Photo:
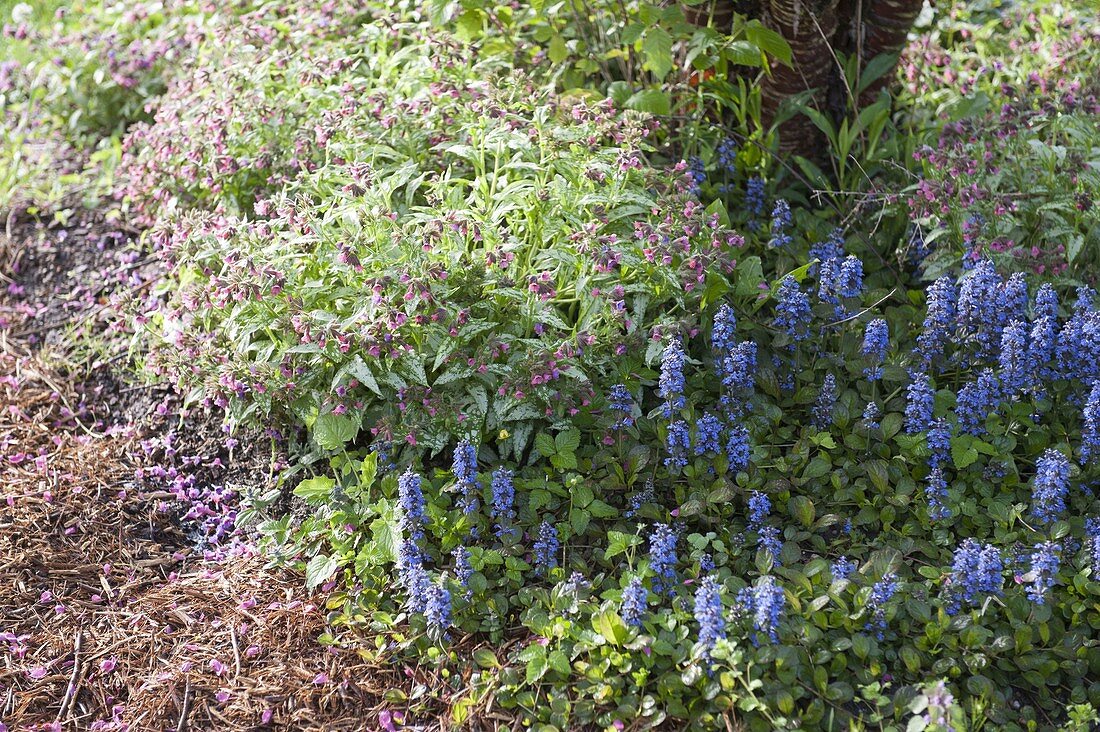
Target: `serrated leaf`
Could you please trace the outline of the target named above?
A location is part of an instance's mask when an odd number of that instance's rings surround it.
[[[554,442],[557,453],[572,453],[576,451],[580,444],[580,430],[576,429],[570,429],[560,433],[555,437]]]
[[[658,80],[663,80],[671,70],[673,66],[672,53],[672,38],[666,30],[658,26],[648,30],[642,42],[642,53],[644,61],[643,67],[652,72]]]
[[[339,450],[356,438],[360,428],[359,417],[347,414],[339,415],[332,413],[327,413],[318,417],[313,427],[313,436],[318,445],[325,450]]]

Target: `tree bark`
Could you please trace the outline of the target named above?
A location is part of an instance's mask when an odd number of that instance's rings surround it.
[[[864,69],[870,60],[883,53],[898,54],[902,49],[909,30],[921,9],[924,0],[710,0],[700,5],[682,6],[686,20],[698,26],[711,25],[719,31],[729,32],[734,14],[756,17],[784,37],[792,49],[792,68],[777,64],[761,81],[764,124],[772,124],[783,101],[796,94],[813,90],[807,103],[827,116],[839,120],[853,106],[836,53],[857,54],[860,69]],[[819,159],[826,151],[823,135],[806,115],[797,114],[779,125],[779,150],[781,154],[796,154]],[[892,74],[887,70],[860,94],[859,105],[871,104],[892,79]]]
[[[761,81],[764,123],[771,124],[775,119],[780,106],[785,99],[808,90],[813,90],[807,103],[817,109],[824,111],[829,88],[839,75],[831,45],[838,26],[836,11],[838,0],[770,0],[765,4],[764,23],[783,36],[790,46],[792,53],[792,67],[777,64]],[[822,150],[822,134],[806,115],[795,115],[780,125],[780,154],[798,153],[804,155]]]
[[[864,68],[870,60],[881,54],[898,54],[903,49],[908,33],[923,5],[923,0],[863,0],[863,12],[861,22],[862,38],[857,51],[860,57],[860,67]],[[878,95],[879,91],[890,84],[893,75],[885,73],[869,85],[861,95],[861,104],[870,104]]]

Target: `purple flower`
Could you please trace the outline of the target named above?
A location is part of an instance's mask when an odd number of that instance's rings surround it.
[[[1003,330],[999,360],[1000,370],[1000,379],[1006,396],[1012,397],[1030,386],[1038,366],[1032,359],[1032,355],[1028,342],[1029,330],[1024,322],[1015,319]]]
[[[676,551],[677,539],[675,532],[666,524],[655,524],[649,538],[650,569],[655,575],[653,586],[654,591],[659,595],[666,595],[670,596],[674,595],[677,578],[677,573],[676,569],[677,561]]]
[[[1026,320],[1028,303],[1028,291],[1026,275],[1020,271],[1012,274],[1003,286],[1002,303],[1000,322],[1002,326],[1015,320],[1022,321]]]
[[[424,613],[430,630],[438,637],[446,637],[446,632],[451,626],[451,599],[450,592],[440,583],[439,585],[431,585],[428,589]]]
[[[755,374],[757,366],[757,345],[751,341],[743,341],[720,360],[721,367],[717,369],[721,376],[724,392],[720,399],[722,406],[734,413],[742,413],[747,394],[752,392],[755,386]]]
[[[972,347],[977,358],[988,358],[1000,343],[1000,330],[1007,321],[1004,304],[1002,281],[990,260],[982,260],[962,282],[958,303],[959,334],[963,344]]]
[[[885,360],[888,347],[889,335],[889,328],[887,322],[883,319],[879,318],[869,322],[866,328],[861,349],[862,354],[870,360],[872,365],[864,369],[863,374],[873,381],[882,378],[883,372],[882,364]]]
[[[1089,558],[1091,570],[1091,576],[1094,581],[1100,580],[1100,517],[1090,517],[1085,519],[1085,533],[1084,548]]]
[[[950,615],[956,615],[963,607],[977,604],[980,595],[1000,595],[1003,582],[1004,565],[999,550],[991,544],[982,544],[970,537],[962,542],[953,555],[952,572],[946,587],[947,601],[946,612]]]
[[[928,706],[923,718],[926,727],[949,732],[956,732],[955,727],[951,724],[949,715],[951,708],[954,703],[954,698],[948,690],[944,681],[940,680],[926,693]]]
[[[771,510],[771,503],[767,495],[759,491],[753,491],[748,501],[749,515],[749,522],[750,528],[760,525],[768,518]]]
[[[1086,463],[1096,462],[1100,457],[1100,380],[1094,381],[1083,411],[1083,419],[1081,452],[1082,460]]]
[[[1056,520],[1066,509],[1065,501],[1069,487],[1070,465],[1068,460],[1059,450],[1047,449],[1037,462],[1032,495],[1032,514],[1038,522],[1046,524]]]
[[[766,636],[773,644],[779,641],[778,628],[786,601],[784,592],[772,575],[765,575],[752,587],[746,587],[739,592],[735,600],[735,607],[738,614],[751,616],[753,631],[749,636],[754,645],[759,645],[761,635]]]
[[[710,654],[718,640],[726,637],[725,620],[720,591],[717,581],[713,575],[708,575],[703,578],[694,595],[694,617],[699,626],[698,641],[702,649],[702,656],[704,664],[710,664]]]
[[[781,555],[783,543],[778,527],[772,526],[761,526],[757,528],[758,534],[758,543],[761,549],[765,551],[775,566],[782,566]]]
[[[740,424],[729,428],[725,449],[725,453],[728,463],[728,469],[733,472],[739,472],[744,470],[748,467],[751,453],[749,441],[749,434],[746,428]]]
[[[921,333],[917,339],[917,351],[921,356],[923,368],[930,368],[934,362],[943,357],[946,344],[952,339],[957,319],[957,293],[955,285],[950,278],[944,276],[935,281],[927,290],[927,312]]]
[[[858,568],[858,562],[851,560],[844,556],[840,556],[831,566],[831,574],[835,580],[844,580],[849,578]]]
[[[420,542],[424,537],[424,524],[426,520],[425,501],[421,486],[421,478],[409,468],[398,480],[398,501],[401,512],[400,525],[406,539],[414,543]]]
[[[927,437],[927,444],[930,451],[929,463],[930,467],[935,468],[945,464],[950,457],[952,430],[950,423],[944,418],[940,418],[933,421],[928,430]]]
[[[640,577],[634,576],[623,590],[620,614],[625,624],[631,627],[642,627],[647,610],[648,592]]]
[[[812,423],[814,427],[820,430],[828,429],[833,423],[833,415],[837,400],[837,387],[835,375],[830,373],[825,376],[814,407],[812,417]]]
[[[468,440],[462,440],[455,449],[453,459],[453,472],[458,482],[462,495],[459,505],[464,513],[470,514],[477,510],[478,504],[476,496],[479,486],[477,478],[477,449]]]
[[[723,303],[719,308],[715,316],[712,331],[712,347],[720,354],[724,354],[733,350],[737,344],[736,334],[737,322],[736,316],[732,308],[727,304]]]
[[[634,425],[633,410],[634,412],[634,401],[631,394],[625,385],[621,384],[617,384],[612,387],[608,395],[608,404],[609,408],[618,414],[613,425],[614,430]]]
[[[454,573],[458,584],[464,588],[468,588],[469,578],[473,575],[473,570],[470,561],[470,552],[466,547],[460,545],[453,550],[452,555],[454,563]],[[472,589],[468,589],[465,597],[468,599],[472,597]]]
[[[888,573],[878,582],[873,585],[867,600],[867,607],[871,613],[871,617],[865,628],[874,632],[876,637],[880,641],[884,639],[884,632],[887,626],[885,614],[888,604],[900,588],[901,584],[896,574]]]
[[[861,420],[867,429],[876,429],[880,427],[881,410],[876,402],[870,400],[867,404],[862,415]]]
[[[745,206],[751,217],[759,217],[763,212],[765,204],[765,181],[757,175],[749,178],[746,184],[745,201]]]
[[[791,243],[792,237],[786,232],[792,221],[791,211],[788,202],[783,199],[778,199],[775,204],[772,213],[771,230],[772,236],[769,246],[778,248],[785,247]]]
[[[849,255],[842,261],[838,270],[835,291],[841,298],[859,298],[862,292],[864,275],[863,262],[854,255]]]
[[[1035,298],[1034,317],[1036,321],[1045,317],[1049,317],[1056,320],[1059,313],[1059,302],[1057,293],[1052,284],[1046,283],[1040,286]]]
[[[696,425],[696,438],[694,450],[695,455],[703,455],[707,453],[717,453],[721,451],[720,439],[723,427],[720,420],[709,412],[705,412],[699,419]]]
[[[907,389],[907,403],[905,412],[907,433],[914,434],[926,430],[933,417],[934,395],[930,377],[925,373],[910,373],[911,382]]]
[[[795,342],[806,340],[809,336],[810,332],[811,309],[809,299],[792,276],[788,275],[782,281],[777,292],[776,315],[773,322],[776,327],[788,335]]]
[[[842,229],[836,227],[826,239],[811,246],[809,252],[809,257],[812,262],[809,271],[810,276],[817,277],[821,267],[825,263],[836,262],[843,259],[844,255],[843,243],[844,237]]]
[[[515,512],[513,506],[515,497],[514,478],[514,473],[510,470],[503,468],[498,468],[492,475],[491,483],[492,499],[492,513],[496,521],[496,536],[502,539],[509,533],[511,524],[515,517]]]
[[[664,466],[680,470],[688,465],[688,456],[691,446],[691,441],[689,428],[686,422],[682,420],[678,420],[669,424],[666,440],[666,445],[669,455],[664,461]]]
[[[560,541],[556,527],[545,520],[540,526],[537,539],[533,547],[534,561],[536,573],[543,574],[558,566],[557,556],[560,549]]]
[[[950,517],[951,511],[945,504],[948,497],[947,482],[942,467],[936,465],[929,473],[926,479],[925,495],[928,505],[929,518],[933,521],[939,521]]]
[[[1061,545],[1055,542],[1047,541],[1038,545],[1030,557],[1031,566],[1028,575],[1030,586],[1027,590],[1028,597],[1033,603],[1040,605],[1044,604],[1049,590],[1055,585],[1057,574],[1060,568],[1060,557]]]
[[[957,394],[956,414],[961,431],[973,435],[980,435],[985,432],[985,423],[989,416],[995,411],[1001,400],[1001,384],[991,369],[984,369],[979,375],[976,381],[965,385]]]
[[[673,412],[683,409],[686,403],[684,395],[685,383],[683,371],[685,358],[685,354],[679,340],[673,340],[664,350],[662,358],[658,389],[658,395],[665,401],[664,408],[664,415],[667,419],[672,417]]]

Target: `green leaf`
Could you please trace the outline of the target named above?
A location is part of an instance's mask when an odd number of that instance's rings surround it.
[[[535,447],[542,456],[547,457],[555,455],[557,451],[555,440],[548,435],[541,433],[535,437]]]
[[[335,485],[335,480],[326,476],[316,476],[316,477],[305,480],[293,489],[293,494],[311,505],[318,505],[328,500],[331,496],[332,490]]]
[[[586,507],[593,517],[606,519],[618,516],[619,512],[618,510],[605,502],[597,499],[592,502]]]
[[[807,496],[797,495],[792,497],[788,502],[788,510],[791,516],[800,522],[804,528],[808,528],[812,525],[816,514],[814,504]]]
[[[473,652],[472,657],[475,663],[481,668],[500,668],[500,664],[494,653],[489,648],[479,648]]]
[[[629,549],[643,542],[640,536],[612,530],[607,532],[608,544],[604,556],[605,560],[610,559],[629,550]]]
[[[735,294],[742,297],[750,297],[761,293],[760,285],[764,280],[761,259],[757,256],[750,256],[740,261],[736,268],[736,284],[734,288]]]
[[[616,646],[621,645],[627,640],[629,632],[627,627],[618,614],[612,611],[606,611],[593,617],[593,628],[609,643]]]
[[[647,113],[657,116],[669,115],[671,108],[671,101],[667,94],[658,89],[647,89],[636,93],[627,100],[626,108]]]
[[[340,450],[348,443],[355,439],[360,429],[359,417],[347,414],[339,415],[332,413],[327,413],[318,417],[313,427],[313,437],[320,447],[327,450]]]
[[[550,42],[547,54],[552,63],[557,64],[565,60],[568,56],[568,50],[565,41],[561,35],[555,34],[552,38]]]
[[[365,386],[380,397],[384,396],[373,373],[369,367],[362,359],[357,357],[347,368],[347,373],[360,381]]]
[[[553,466],[560,471],[573,470],[577,469],[578,465],[575,454],[571,453],[561,453],[552,455],[550,459]]]
[[[306,584],[309,589],[313,589],[331,578],[336,571],[338,566],[338,561],[335,557],[331,557],[324,554],[318,554],[311,559],[307,565],[305,573]]]
[[[744,33],[746,39],[766,53],[776,58],[787,66],[792,66],[792,52],[790,46],[780,34],[764,26],[756,19],[745,25]]]
[[[764,60],[760,48],[753,43],[745,40],[738,40],[730,43],[722,48],[722,55],[729,63],[737,65],[752,67],[759,67],[763,65]]]
[[[543,652],[542,654],[533,656],[527,661],[526,670],[526,683],[532,684],[539,680],[545,674],[548,669],[547,660],[545,654],[545,650],[538,646]]]
[[[663,80],[671,70],[673,66],[672,53],[672,38],[662,27],[655,27],[647,31],[642,42],[642,53],[644,60],[643,67],[653,73],[658,80]]]
[[[550,668],[563,675],[569,675],[571,671],[571,666],[567,655],[562,650],[555,650],[549,654],[548,661]]]
[[[573,489],[572,494],[572,500],[574,505],[584,508],[588,506],[593,502],[594,496],[592,489],[586,485],[582,484]]]
[[[804,470],[802,477],[804,481],[814,480],[822,477],[831,472],[832,468],[831,462],[824,455],[817,455]]]
[[[371,522],[370,527],[372,534],[371,550],[378,561],[384,563],[397,561],[400,532],[400,528],[392,519],[378,518]]]
[[[960,470],[967,468],[978,460],[979,454],[977,450],[972,443],[972,439],[967,436],[952,440],[951,452],[953,462],[956,468]]]
[[[376,453],[370,452],[365,455],[360,466],[359,477],[360,488],[366,488],[372,485],[377,475],[377,464],[378,458]]]
[[[554,442],[557,453],[572,453],[576,451],[580,444],[581,438],[580,430],[576,429],[571,429],[561,432],[556,436]]]

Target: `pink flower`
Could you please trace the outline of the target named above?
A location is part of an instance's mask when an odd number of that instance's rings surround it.
[[[100,664],[100,669],[101,673],[106,674],[111,673],[117,666],[117,660],[114,656],[103,660]]]

